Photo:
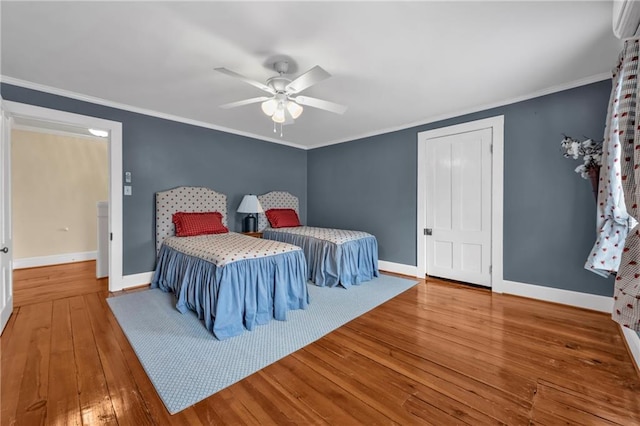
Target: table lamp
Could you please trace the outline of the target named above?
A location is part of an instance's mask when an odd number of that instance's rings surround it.
[[[248,213],[243,222],[243,232],[257,232],[257,220],[256,213],[263,213],[264,211],[256,195],[250,194],[244,196],[237,210],[238,213]]]

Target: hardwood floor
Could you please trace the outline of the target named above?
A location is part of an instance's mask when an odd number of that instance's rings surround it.
[[[15,270],[13,274],[14,283],[14,306],[20,306],[40,302],[50,301],[67,297],[104,291],[108,289],[108,278],[95,279],[96,265],[95,261],[80,262],[42,267],[21,269]]]
[[[496,295],[486,290],[432,280],[420,284],[317,341],[176,415],[169,415],[105,301],[108,296],[106,280],[95,280],[93,262],[15,272],[16,308],[0,340],[1,364],[0,425],[74,424],[153,425],[270,424],[394,424],[473,425],[640,424],[640,381],[616,326],[606,314],[510,296]]]

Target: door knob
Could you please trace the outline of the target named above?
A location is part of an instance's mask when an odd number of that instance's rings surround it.
[[[5,247],[0,250],[0,251],[6,254],[6,252],[7,254],[9,250],[8,247]]]

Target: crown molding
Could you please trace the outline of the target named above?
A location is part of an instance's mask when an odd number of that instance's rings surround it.
[[[241,131],[201,121],[191,119],[125,104],[57,88],[10,77],[4,75],[0,75],[0,82],[38,91],[65,97],[77,100],[150,116],[176,122],[184,123],[195,126],[224,132],[259,140],[288,146],[304,150],[310,149],[306,146],[273,138],[266,137],[248,132]]]
[[[547,95],[578,87],[605,80],[611,79],[612,74],[609,72],[595,75],[534,92],[520,96],[453,112],[439,115],[432,116],[423,120],[408,123],[388,128],[353,136],[346,139],[339,139],[320,144],[313,145],[305,148],[309,150],[375,136],[425,125],[444,120],[491,109],[515,103]]]
[[[215,130],[277,144],[284,145],[304,150],[310,150],[332,145],[343,143],[403,130],[473,113],[491,109],[535,98],[609,79],[611,78],[611,73],[607,72],[572,81],[520,96],[449,113],[434,116],[418,121],[406,123],[401,125],[334,140],[323,143],[307,146],[237,130],[200,121],[124,104],[35,83],[6,76],[0,74],[0,82],[91,103],[146,115]]]

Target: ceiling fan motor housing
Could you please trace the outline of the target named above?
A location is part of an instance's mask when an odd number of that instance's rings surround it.
[[[285,93],[285,89],[286,87],[291,81],[290,79],[280,76],[276,77],[273,77],[267,80],[267,85],[275,90],[276,93]]]

